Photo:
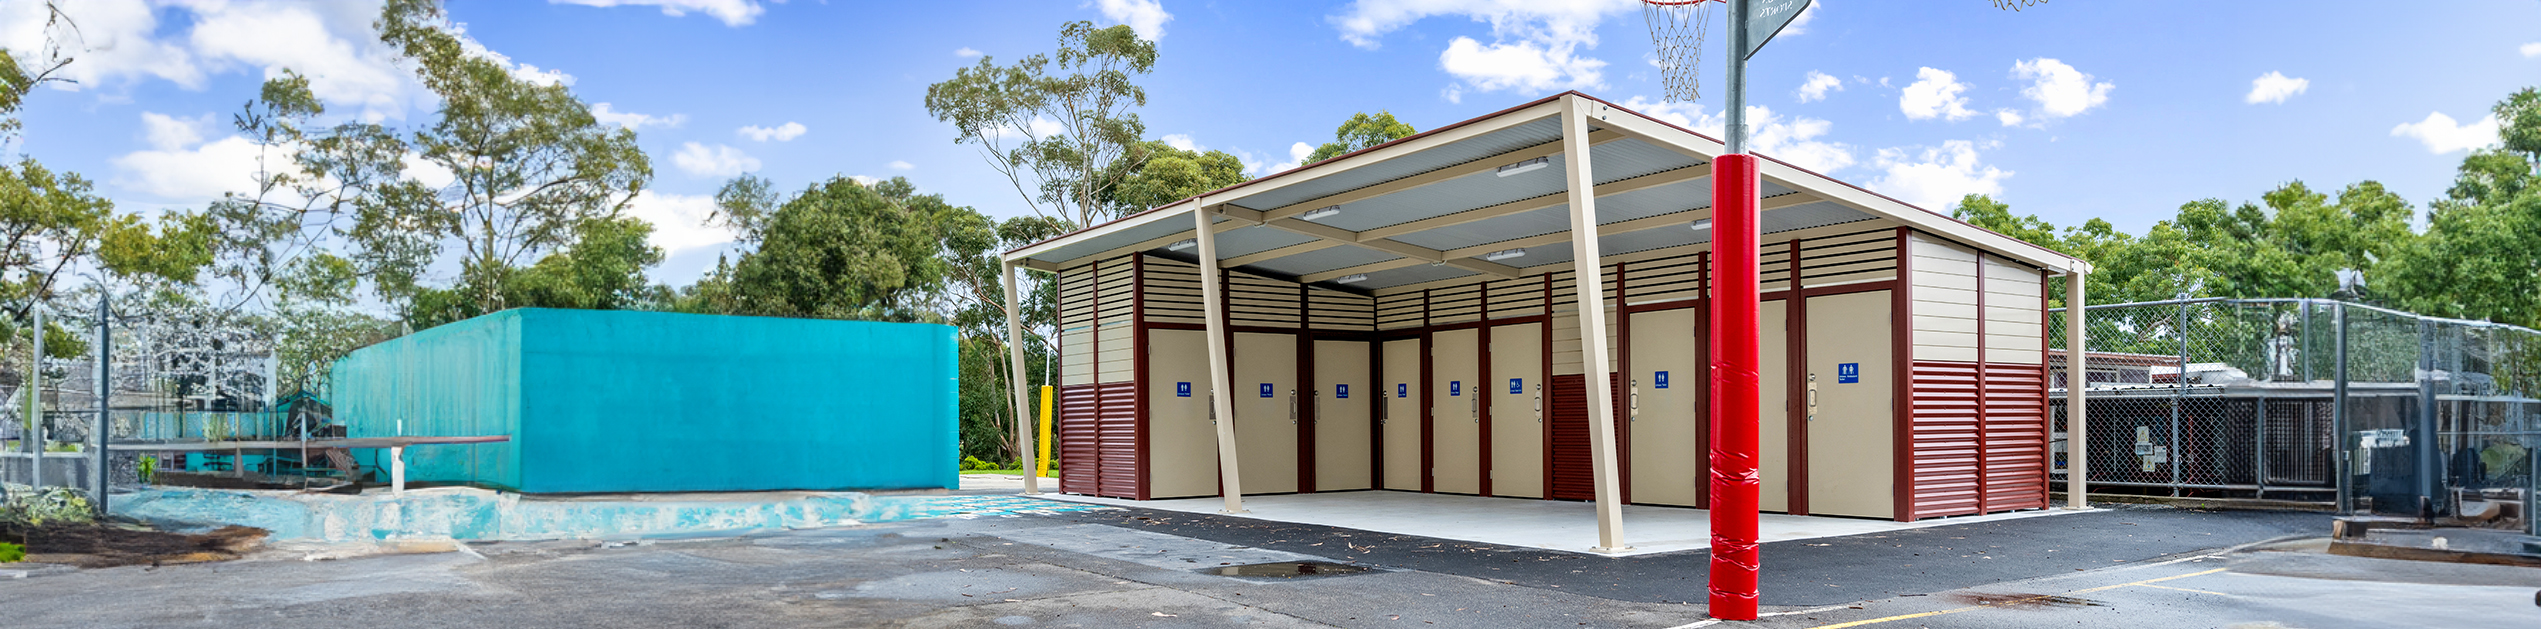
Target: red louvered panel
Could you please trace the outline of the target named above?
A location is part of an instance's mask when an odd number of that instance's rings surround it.
[[[1913,362],[1914,403],[1911,410],[1908,454],[1914,519],[2045,507],[2047,498],[2045,397],[2041,385],[2041,366],[1992,363],[1979,370],[1977,363],[1920,361]]]
[[[1990,363],[1985,370],[1986,438],[1986,512],[2042,508],[2047,506],[2048,464],[2045,458],[2048,436],[2042,366]]]
[[[1101,401],[1098,415],[1099,471],[1100,485],[1097,495],[1134,499],[1138,497],[1140,484],[1144,479],[1144,460],[1136,448],[1140,428],[1136,412],[1137,387],[1134,382],[1098,384]]]
[[[1560,500],[1591,500],[1595,498],[1593,480],[1593,459],[1591,451],[1591,425],[1585,388],[1585,374],[1552,376],[1551,409],[1552,486],[1547,489],[1548,498]],[[1622,399],[1620,375],[1610,373],[1610,386],[1614,387],[1616,399]]]
[[[1064,385],[1058,388],[1058,400],[1054,422],[1054,448],[1060,473],[1060,490],[1065,493],[1084,494],[1098,494],[1101,463],[1099,455],[1100,399],[1098,385]]]

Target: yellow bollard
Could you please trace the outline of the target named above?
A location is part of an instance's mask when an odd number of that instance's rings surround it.
[[[1051,462],[1052,419],[1054,400],[1054,387],[1046,385],[1040,387],[1041,395],[1037,466],[1036,476],[1049,477]]]

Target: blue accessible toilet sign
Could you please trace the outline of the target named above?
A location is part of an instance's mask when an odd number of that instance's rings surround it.
[[[1408,383],[1398,383],[1397,388],[1397,398],[1408,398]]]
[[[1461,390],[1461,381],[1451,381],[1449,389],[1451,396],[1460,396]]]
[[[1515,395],[1523,393],[1523,382],[1522,378],[1511,378],[1509,382],[1509,393]]]

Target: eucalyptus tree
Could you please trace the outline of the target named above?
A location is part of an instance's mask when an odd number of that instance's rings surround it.
[[[1110,167],[1125,157],[1136,159],[1133,150],[1147,132],[1135,109],[1146,105],[1147,91],[1133,82],[1133,75],[1150,74],[1158,57],[1155,43],[1141,38],[1127,25],[1099,29],[1090,22],[1078,21],[1063,25],[1055,54],[1034,54],[1012,65],[999,65],[993,57],[983,56],[975,66],[958,69],[952,79],[928,86],[924,104],[933,116],[956,127],[956,143],[975,144],[991,167],[1007,179],[1034,214],[1080,229],[1118,215],[1102,201],[1128,172]]]
[[[1335,131],[1335,141],[1321,144],[1311,154],[1301,161],[1301,165],[1314,163],[1416,134],[1416,130],[1410,125],[1399,121],[1386,110],[1372,116],[1361,112],[1344,121]]]

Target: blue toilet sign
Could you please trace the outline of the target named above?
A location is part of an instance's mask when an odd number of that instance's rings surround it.
[[[1845,384],[1858,383],[1860,375],[1860,367],[1858,363],[1842,363],[1838,365],[1838,384]]]
[[[1336,384],[1336,399],[1347,399],[1349,396],[1349,384]]]
[[[1655,372],[1655,386],[1659,389],[1668,389],[1670,380],[1668,371],[1661,370]]]
[[[1461,390],[1461,381],[1451,381],[1449,389],[1451,396],[1460,396]]]
[[[1177,382],[1177,397],[1191,397],[1192,389],[1190,382]]]
[[[1509,381],[1509,393],[1515,395],[1523,393],[1523,382],[1522,378],[1511,378]]]
[[[1271,383],[1261,383],[1259,397],[1266,398],[1274,397],[1274,385]]]
[[[1397,388],[1397,398],[1408,398],[1408,383],[1398,383]]]

